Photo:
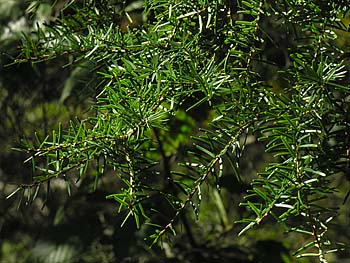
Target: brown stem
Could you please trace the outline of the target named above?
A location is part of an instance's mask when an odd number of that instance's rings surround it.
[[[158,144],[158,149],[160,153],[162,160],[164,175],[164,177],[167,183],[165,187],[169,187],[172,193],[174,194],[176,193],[176,189],[173,183],[171,175],[170,163],[170,159],[166,154],[164,150],[163,144],[161,140],[159,135],[159,131],[155,128],[153,129],[156,140]],[[184,211],[182,211],[182,212],[179,216],[182,222],[186,232],[186,234],[192,247],[198,247],[197,243],[192,232],[192,230],[187,218],[187,217]]]

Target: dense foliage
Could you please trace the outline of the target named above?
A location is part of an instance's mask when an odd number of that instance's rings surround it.
[[[119,208],[117,217],[123,216],[120,225],[127,225],[132,217],[149,245],[162,245],[167,249],[170,235],[184,231],[192,247],[204,246],[193,232],[193,221],[202,215],[219,214],[219,227],[205,237],[210,242],[230,231],[243,236],[265,225],[277,224],[298,243],[293,255],[297,258],[313,257],[320,262],[327,262],[333,258],[327,254],[341,251],[350,245],[344,236],[336,236],[334,231],[346,228],[341,218],[347,215],[345,206],[349,204],[350,135],[349,32],[348,2],[344,1],[299,0],[271,1],[186,1],[94,1],[57,1],[50,21],[34,26],[35,31],[25,37],[21,57],[14,62],[21,65],[30,63],[36,67],[56,61],[74,69],[71,77],[84,79],[85,88],[66,82],[61,97],[62,103],[81,87],[91,106],[89,112],[60,125],[48,135],[37,135],[33,139],[23,140],[20,150],[28,154],[26,162],[31,164],[33,177],[21,184],[9,197],[18,194],[20,202],[33,202],[43,189],[48,197],[53,180],[63,181],[69,194],[76,190],[74,185],[85,184],[90,192],[102,188],[105,179],[111,184],[107,198],[115,201]],[[236,214],[231,219],[224,196],[231,193],[237,198],[244,195]],[[256,175],[243,166],[252,162],[257,164]],[[42,2],[33,0],[30,11],[36,13]],[[247,156],[252,146],[257,156]],[[287,254],[279,260],[292,261]],[[247,256],[242,262],[253,260]]]

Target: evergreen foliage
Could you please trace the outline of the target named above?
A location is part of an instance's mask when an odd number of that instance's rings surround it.
[[[28,154],[27,162],[31,162],[33,178],[30,183],[20,185],[9,197],[16,193],[31,203],[44,185],[48,194],[51,180],[63,180],[70,194],[71,184],[86,179],[95,190],[104,176],[115,176],[118,188],[107,196],[118,204],[124,217],[123,224],[132,217],[138,228],[145,224],[151,227],[150,244],[156,244],[170,233],[176,234],[183,227],[188,232],[188,215],[191,210],[198,216],[202,211],[201,206],[202,194],[220,193],[223,178],[228,175],[239,185],[243,178],[241,160],[252,138],[265,147],[267,164],[251,181],[241,206],[249,210],[234,226],[241,229],[239,236],[273,218],[287,232],[299,232],[304,242],[295,253],[296,257],[316,257],[321,262],[327,262],[327,255],[350,246],[329,238],[328,231],[337,225],[338,207],[349,204],[350,124],[349,44],[341,37],[349,36],[348,1],[295,0],[273,1],[262,0],[244,1],[199,1],[178,0],[116,1],[72,0],[64,3],[57,12],[57,18],[37,26],[36,31],[25,37],[21,56],[15,63],[40,63],[64,58],[69,66],[86,67],[89,72],[88,80],[94,89],[86,92],[93,100],[89,116],[82,119],[72,119],[70,123],[61,125],[44,139],[37,135],[35,140],[24,140],[20,150]],[[31,6],[34,10],[42,1],[33,1]]]

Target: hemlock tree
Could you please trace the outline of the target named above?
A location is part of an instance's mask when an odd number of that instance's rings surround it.
[[[32,163],[33,177],[29,184],[22,184],[10,195],[19,194],[24,200],[33,201],[44,184],[49,192],[51,180],[64,180],[69,194],[72,183],[93,176],[92,188],[97,189],[103,176],[115,176],[118,187],[106,197],[115,200],[125,218],[124,223],[133,217],[138,228],[147,224],[152,229],[149,237],[153,245],[168,236],[184,229],[192,243],[188,217],[191,210],[197,216],[204,212],[200,206],[205,194],[220,200],[220,188],[223,178],[229,177],[241,187],[242,174],[240,165],[248,144],[258,144],[264,146],[265,158],[264,169],[252,179],[240,205],[249,210],[242,213],[242,219],[234,224],[225,216],[227,229],[240,228],[239,236],[272,219],[287,232],[298,232],[302,241],[294,255],[298,257],[314,256],[320,262],[327,262],[329,253],[342,250],[350,244],[341,244],[329,237],[328,232],[338,225],[339,207],[347,205],[349,201],[350,135],[349,33],[348,2],[344,1],[299,0],[271,1],[256,0],[250,1],[176,1],[149,0],[145,1],[73,1],[57,2],[55,20],[37,26],[37,30],[24,39],[22,56],[15,63],[35,63],[65,58],[70,66],[84,65],[89,71],[90,82],[97,83],[91,95],[93,102],[88,117],[62,125],[45,138],[36,137],[36,141],[24,141],[21,150],[28,153],[27,161]],[[41,1],[32,1],[31,9],[39,6]],[[221,202],[221,212],[225,209]]]

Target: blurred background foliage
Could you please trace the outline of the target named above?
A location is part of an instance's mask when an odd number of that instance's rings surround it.
[[[220,195],[217,188],[203,187],[203,198],[198,219],[195,214],[188,214],[186,228],[173,239],[162,243],[162,248],[154,247],[150,249],[144,239],[149,233],[146,225],[137,231],[132,219],[120,227],[124,217],[117,214],[115,203],[105,197],[119,187],[115,176],[108,172],[101,179],[96,190],[92,187],[94,179],[94,168],[78,182],[71,182],[70,197],[67,193],[67,184],[61,181],[51,181],[50,192],[40,191],[35,201],[5,198],[22,182],[29,182],[32,175],[30,165],[22,164],[27,156],[12,150],[22,138],[34,139],[34,133],[41,139],[52,130],[58,128],[58,122],[68,126],[70,120],[81,119],[93,113],[88,110],[96,95],[101,81],[98,77],[91,78],[99,65],[83,60],[73,64],[70,54],[36,64],[27,63],[11,64],[19,55],[23,34],[37,30],[36,25],[52,21],[60,14],[59,10],[70,1],[60,0],[54,4],[50,1],[0,0],[0,207],[0,263],[19,262],[37,263],[84,262],[229,262],[294,262],[290,254],[302,237],[290,234],[287,240],[280,235],[284,231],[272,221],[265,223],[265,227],[238,238],[234,222],[247,214],[246,208],[239,207],[244,192],[250,187],[249,183],[257,172],[262,172],[266,164],[272,157],[264,152],[264,147],[251,134],[247,138],[247,145],[240,162],[243,181],[234,180],[235,176],[226,171],[220,182]],[[278,74],[278,68],[288,68],[290,63],[286,48],[294,45],[293,41],[275,26],[273,18],[262,21],[262,27],[274,38],[261,47],[264,51],[264,60],[271,62],[263,67],[259,64],[252,66],[275,91],[282,91],[289,81]],[[189,137],[193,130],[207,125],[206,120],[210,118],[211,111],[205,105],[190,112],[180,111],[170,125],[170,134],[159,131],[159,139],[163,144],[164,154],[172,163],[180,159],[189,147]],[[120,15],[115,18],[122,31],[136,27],[146,19],[142,11],[143,1],[109,1],[105,8],[125,9],[133,19]],[[350,32],[335,30],[337,45],[350,52]],[[332,230],[334,236],[346,243],[350,235],[349,228],[338,227]],[[348,226],[350,211],[344,205],[340,226]],[[350,252],[343,252],[329,262],[349,262]],[[343,18],[344,26],[349,27],[350,15]],[[66,15],[73,11],[69,6],[62,12]],[[311,259],[301,259],[297,262],[318,262]],[[18,206],[19,202],[26,205]]]

